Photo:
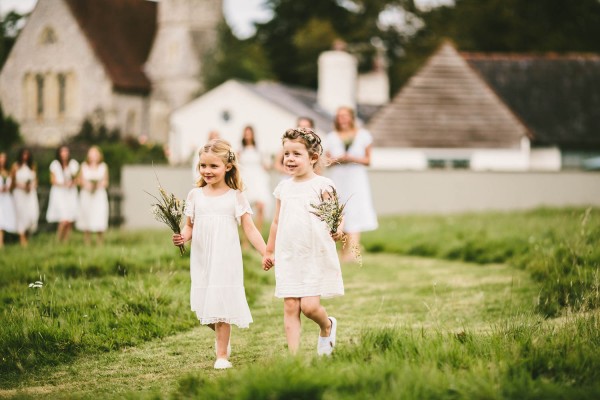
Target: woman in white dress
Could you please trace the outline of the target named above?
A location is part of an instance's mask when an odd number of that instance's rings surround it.
[[[0,152],[0,247],[3,247],[4,241],[4,232],[16,233],[16,224],[14,204],[10,190],[11,184],[11,180],[9,171],[7,167],[8,163],[7,154],[4,152]]]
[[[70,152],[68,147],[63,145],[58,148],[56,158],[50,165],[50,176],[51,188],[49,198],[49,203],[46,215],[47,221],[51,223],[58,223],[57,232],[57,238],[59,242],[67,240],[71,230],[73,222],[76,220],[78,203],[78,195],[75,181],[79,168],[79,163],[75,160],[70,158]]]
[[[341,202],[346,203],[344,219],[344,230],[349,236],[350,245],[344,247],[342,257],[345,262],[353,259],[351,252],[352,244],[360,244],[360,232],[375,230],[379,226],[372,202],[370,186],[366,167],[370,165],[372,138],[371,134],[365,129],[356,127],[354,111],[347,107],[340,107],[336,113],[334,124],[335,130],[327,135],[324,145],[330,166],[329,175],[336,185]]]
[[[245,126],[242,139],[242,148],[239,152],[239,159],[241,175],[246,188],[245,195],[255,211],[255,224],[260,232],[263,224],[265,209],[269,204],[271,199],[269,176],[267,171],[268,167],[263,161],[262,155],[257,148],[254,130],[251,126]]]
[[[11,169],[11,184],[14,203],[15,207],[16,225],[16,230],[19,235],[20,240],[20,244],[24,247],[28,245],[28,240],[27,235],[37,230],[39,215],[39,206],[37,194],[37,175],[30,149],[24,148],[19,152],[17,160],[13,165]]]
[[[91,233],[97,233],[97,243],[101,245],[103,238],[103,233],[108,229],[109,209],[107,190],[109,182],[108,166],[103,161],[103,157],[100,148],[96,146],[92,146],[88,151],[86,160],[81,164],[81,168],[78,177],[78,183],[81,189],[80,194],[78,214],[76,222],[76,228],[84,233],[84,240],[86,244],[91,244]]]

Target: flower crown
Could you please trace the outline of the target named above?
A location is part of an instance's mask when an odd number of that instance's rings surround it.
[[[312,129],[308,128],[297,128],[293,129],[287,129],[282,139],[288,138],[291,139],[295,139],[300,138],[304,139],[308,143],[310,147],[317,148],[319,152],[319,155],[321,155],[323,151],[321,144],[321,139]]]

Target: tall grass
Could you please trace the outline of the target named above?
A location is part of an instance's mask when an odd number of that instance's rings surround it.
[[[539,209],[531,211],[504,213],[474,213],[445,216],[407,216],[382,218],[379,230],[364,235],[364,244],[367,251],[375,252],[379,251],[465,261],[483,264],[490,263],[507,263],[526,270],[542,285],[538,308],[543,315],[554,316],[566,309],[579,310],[594,309],[600,307],[599,282],[600,254],[600,209],[589,208],[585,209]]]
[[[115,350],[137,345],[145,341],[163,337],[198,326],[197,320],[189,308],[189,257],[179,257],[178,251],[170,242],[170,235],[165,231],[137,233],[110,232],[104,247],[84,247],[78,235],[69,245],[55,245],[53,235],[36,236],[27,250],[14,246],[5,248],[0,259],[0,316],[2,323],[0,330],[0,385],[16,376],[39,367],[68,362],[79,356]],[[253,302],[260,287],[267,282],[268,276],[261,273],[257,258],[245,254],[246,280],[249,301]],[[35,281],[42,281],[41,287],[29,287]]]
[[[376,328],[365,331],[356,343],[339,347],[331,359],[272,359],[268,365],[258,365],[213,379],[206,379],[198,374],[191,374],[181,379],[174,398],[283,399],[391,399],[475,399],[534,398],[555,399],[564,398],[595,399],[600,395],[600,318],[597,313],[584,318],[569,318],[563,324],[554,326],[544,325],[540,319],[530,315],[514,318],[484,334],[465,332],[452,333],[406,328]]]

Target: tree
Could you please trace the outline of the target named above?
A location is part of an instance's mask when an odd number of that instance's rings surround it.
[[[9,149],[13,146],[22,142],[20,134],[19,124],[10,116],[5,116],[1,104],[0,105],[0,149],[5,151]]]
[[[21,29],[22,23],[25,16],[11,10],[0,22],[0,69],[2,68],[12,48]]]

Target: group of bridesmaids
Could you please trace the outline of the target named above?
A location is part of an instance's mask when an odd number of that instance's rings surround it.
[[[46,220],[51,223],[57,223],[57,238],[61,243],[67,240],[74,225],[79,230],[84,232],[85,243],[91,243],[91,233],[96,233],[97,242],[101,244],[103,232],[108,228],[109,207],[107,189],[109,183],[108,166],[104,163],[101,150],[96,146],[90,147],[85,161],[80,164],[71,157],[69,147],[61,146],[57,149],[56,158],[49,166],[51,187],[46,215]],[[25,147],[18,154],[18,158],[8,170],[7,154],[0,151],[0,248],[4,242],[4,232],[15,233],[19,235],[20,244],[26,247],[28,243],[28,235],[36,230],[40,212],[37,193],[38,178],[31,151]]]

